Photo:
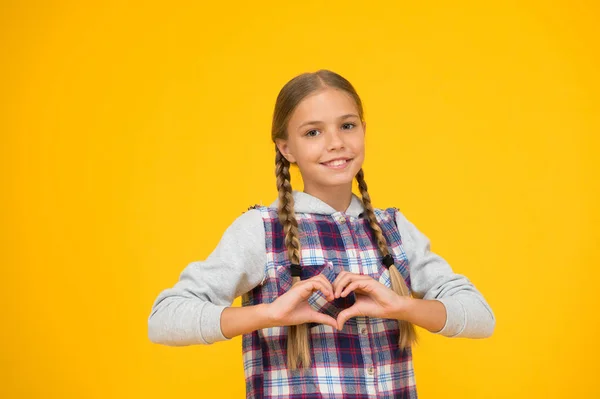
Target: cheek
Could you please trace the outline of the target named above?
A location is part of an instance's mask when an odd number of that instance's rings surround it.
[[[318,151],[314,151],[309,148],[304,148],[296,153],[296,160],[299,167],[303,168],[313,168],[315,163],[319,161],[320,157],[320,153]]]
[[[316,145],[308,145],[303,148],[301,152],[302,156],[302,158],[309,162],[318,162],[321,158],[322,151],[320,146]]]
[[[356,136],[352,141],[352,148],[356,154],[363,154],[364,152],[364,136],[361,132],[361,134]]]

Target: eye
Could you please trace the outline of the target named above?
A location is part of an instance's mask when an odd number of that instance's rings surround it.
[[[349,126],[351,127],[349,127],[344,130],[348,130],[354,128],[356,125],[353,123],[346,123],[342,125],[342,127]]]
[[[312,132],[317,132],[319,131],[314,129],[309,131],[305,134],[305,136],[314,137],[315,137],[315,135],[311,135]]]

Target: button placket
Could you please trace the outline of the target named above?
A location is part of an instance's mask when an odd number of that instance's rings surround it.
[[[371,348],[367,317],[360,316],[353,319],[356,321],[355,332],[358,337],[366,380],[366,388],[369,396],[376,395],[377,393],[374,362],[374,355]],[[339,212],[332,216],[336,222],[344,244],[349,271],[356,273],[360,273],[361,269],[360,260],[360,247],[354,234],[354,230],[355,226],[351,222],[351,217]]]
[[[365,376],[367,378],[366,385],[369,394],[375,394],[377,390],[376,388],[375,369],[373,359],[373,354],[371,349],[367,317],[356,317],[356,326],[361,349],[363,361]]]
[[[335,220],[344,244],[346,261],[347,261],[347,266],[346,270],[353,273],[360,273],[359,255],[355,238],[353,234],[352,224],[347,223],[347,216],[343,213],[339,211],[333,214],[333,219]]]

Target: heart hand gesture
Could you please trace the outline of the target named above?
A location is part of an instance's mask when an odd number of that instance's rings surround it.
[[[399,319],[408,302],[412,298],[400,296],[384,285],[369,276],[342,271],[332,283],[322,274],[313,277],[293,285],[290,290],[278,298],[268,306],[272,324],[276,326],[294,325],[313,322],[325,324],[341,330],[348,319],[357,316],[364,316],[394,319]],[[336,319],[314,310],[308,302],[308,298],[316,291],[321,291],[328,301],[332,301],[336,298],[345,297],[353,291],[357,300],[352,306],[340,312]]]
[[[329,325],[337,329],[337,324],[336,319],[328,315],[319,312],[313,309],[308,302],[308,298],[317,290],[321,292],[330,301],[334,301],[333,292],[333,288],[330,282],[322,273],[306,280],[303,280],[293,285],[286,293],[279,297],[269,305],[269,313],[273,325],[280,326],[295,325],[314,322]]]
[[[340,312],[337,318],[337,327],[340,331],[348,319],[357,316],[364,316],[394,319],[398,319],[410,298],[401,296],[396,293],[392,290],[369,276],[342,271],[336,278],[333,283],[335,298],[345,297],[352,292],[355,292],[356,301],[352,306]]]

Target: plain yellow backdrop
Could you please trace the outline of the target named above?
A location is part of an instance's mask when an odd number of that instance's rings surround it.
[[[419,330],[422,342],[413,350],[417,384],[421,398],[599,398],[598,369],[599,191],[599,82],[598,6],[590,1],[550,2],[350,2],[346,1],[258,2],[148,2],[2,1],[0,77],[2,253],[1,258],[0,398],[243,398],[245,393],[240,338],[208,346],[170,347],[152,344],[147,337],[147,321],[153,301],[161,290],[173,285],[186,264],[207,257],[228,225],[253,203],[271,204],[276,195],[270,125],[275,98],[282,85],[298,73],[325,68],[341,73],[355,85],[365,105],[367,128],[365,176],[376,207],[398,206],[431,240],[433,249],[481,290],[498,317],[494,336],[485,340],[450,339]],[[297,170],[291,179],[295,189],[303,189]]]

